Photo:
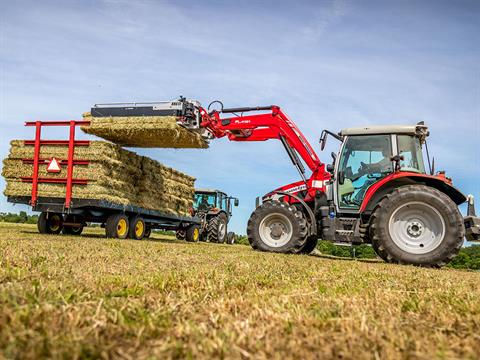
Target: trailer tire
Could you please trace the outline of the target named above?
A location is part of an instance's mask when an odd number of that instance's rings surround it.
[[[200,229],[198,225],[191,225],[186,229],[185,233],[185,237],[187,242],[198,242],[200,237]]]
[[[186,230],[177,230],[175,233],[176,239],[181,241],[185,241],[186,239]]]
[[[227,244],[232,245],[235,243],[235,233],[233,232],[228,232],[227,237]]]
[[[124,214],[113,214],[108,217],[105,226],[106,235],[108,238],[112,238],[127,239],[129,232],[129,222],[128,217]]]
[[[54,213],[42,212],[39,216],[37,223],[37,227],[40,234],[58,234],[62,231],[63,227],[63,218],[62,214]]]
[[[308,237],[304,246],[301,250],[300,253],[305,254],[310,254],[316,247],[318,243],[318,237],[316,236],[311,236],[309,237]]]
[[[77,222],[77,223],[81,223],[81,226],[71,226],[63,225],[62,233],[66,235],[70,235],[77,236],[81,235],[82,232],[85,224],[83,221],[79,222],[78,221],[78,219],[82,219],[79,217],[76,218],[74,215],[66,215],[64,220],[64,224],[67,223],[75,223],[77,219]]]
[[[145,222],[143,218],[139,216],[135,216],[130,219],[129,226],[129,238],[137,240],[141,240],[145,237],[146,226]]]
[[[223,243],[225,242],[227,235],[227,227],[228,221],[227,216],[222,211],[221,213],[212,218],[208,221],[207,228],[208,239],[210,242]]]
[[[458,253],[463,244],[465,231],[462,217],[456,204],[444,193],[432,187],[421,185],[409,185],[395,189],[381,200],[376,207],[370,221],[370,235],[373,247],[381,258],[390,263],[407,264],[429,267],[442,267],[452,260]]]
[[[247,234],[249,242],[253,249],[263,251],[283,253],[300,253],[307,240],[307,222],[302,212],[295,207],[285,202],[275,201],[266,202],[256,208],[249,218],[247,229]]]
[[[83,231],[83,226],[76,227],[70,226],[64,226],[62,230],[62,233],[66,235],[79,236]]]
[[[147,225],[145,230],[144,237],[145,238],[150,238],[151,234],[151,227]]]

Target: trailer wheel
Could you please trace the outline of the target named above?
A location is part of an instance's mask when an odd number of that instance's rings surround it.
[[[411,185],[401,187],[386,195],[378,204],[371,218],[370,235],[373,246],[379,256],[387,262],[422,266],[437,267],[444,266],[456,256],[464,242],[464,229],[462,217],[455,203],[444,193],[434,188],[422,185]]]
[[[115,214],[110,216],[109,216],[106,222],[105,226],[106,236],[109,238],[115,238],[124,239],[128,237],[129,231],[129,224],[128,217],[123,214]]]
[[[79,236],[83,232],[84,224],[82,220],[82,225],[80,226],[70,226],[64,225],[62,231],[63,234],[68,235]],[[71,215],[67,215],[65,218],[64,223],[75,223],[75,219],[78,223],[78,218],[76,219],[75,216]]]
[[[63,217],[61,214],[55,213],[42,212],[39,216],[37,224],[38,231],[42,234],[58,234],[62,231],[63,227]]]
[[[200,237],[200,230],[198,225],[191,225],[186,229],[185,234],[186,241],[191,242],[198,242]]]
[[[175,233],[176,239],[178,240],[185,241],[186,237],[186,231],[184,230],[177,230]]]
[[[316,236],[312,236],[308,237],[306,242],[304,246],[301,250],[300,253],[305,254],[310,254],[316,247],[318,243],[318,237]]]
[[[227,244],[233,245],[235,241],[235,233],[233,232],[228,232],[227,237]]]
[[[150,238],[151,234],[151,227],[147,225],[145,229],[144,238]]]
[[[254,250],[284,253],[299,253],[304,246],[307,240],[307,222],[302,212],[285,202],[273,201],[269,201],[256,208],[249,218],[247,229],[247,234],[249,242]]]
[[[68,226],[64,226],[62,230],[62,233],[66,235],[80,236],[83,231],[83,226],[76,227]]]
[[[143,239],[145,234],[146,229],[146,225],[145,222],[143,218],[139,216],[135,216],[130,219],[129,226],[129,235],[128,237],[132,239],[139,240]]]
[[[227,226],[228,220],[226,215],[223,212],[210,219],[207,226],[208,239],[210,242],[223,243],[225,242],[227,235]]]

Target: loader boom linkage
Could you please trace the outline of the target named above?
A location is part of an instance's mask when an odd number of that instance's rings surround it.
[[[200,127],[208,130],[212,137],[217,138],[226,137],[231,141],[265,141],[271,139],[277,139],[281,141],[294,165],[297,169],[311,196],[314,196],[314,188],[324,189],[325,184],[325,180],[330,179],[330,174],[325,171],[325,166],[320,160],[306,138],[302,133],[294,122],[283,112],[279,106],[272,105],[270,106],[250,107],[223,109],[219,111],[215,110],[209,113],[204,108],[200,109],[201,119]],[[305,169],[299,157],[301,157],[312,173],[309,179],[305,174]],[[226,113],[238,113],[242,114],[232,117],[221,118],[221,115]],[[243,115],[244,112],[260,111],[264,113]]]

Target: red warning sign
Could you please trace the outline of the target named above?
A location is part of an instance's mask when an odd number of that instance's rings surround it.
[[[47,172],[58,173],[61,171],[60,165],[58,160],[54,157],[53,157],[48,164],[47,168]]]

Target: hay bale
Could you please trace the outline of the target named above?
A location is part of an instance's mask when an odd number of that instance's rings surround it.
[[[154,160],[123,149],[117,145],[101,141],[92,141],[89,147],[76,147],[74,158],[90,161],[89,166],[75,165],[73,177],[90,180],[87,185],[74,185],[72,191],[72,198],[105,200],[125,205],[129,204],[173,214],[188,215],[193,202],[194,186],[195,179],[174,169],[165,166]],[[8,196],[31,196],[31,183],[22,182],[21,177],[31,177],[33,173],[33,164],[23,164],[22,158],[33,158],[33,146],[26,146],[23,141],[16,140],[11,142],[11,150],[9,156],[3,162],[2,175],[6,178],[7,184],[4,194]],[[66,187],[62,184],[50,184],[40,183],[38,196],[59,197],[65,197]],[[67,159],[67,148],[63,146],[42,146],[40,154],[42,158],[56,157],[58,159]],[[40,164],[39,169],[39,176],[51,178],[66,178],[66,165],[60,173],[50,173],[46,171],[47,164]]]
[[[188,130],[177,124],[174,116],[129,117],[103,117],[105,118],[92,117],[89,113],[85,113],[84,119],[90,121],[90,125],[82,126],[81,129],[86,133],[98,136],[117,144],[130,147],[157,148],[207,148],[209,144],[198,134]]]

